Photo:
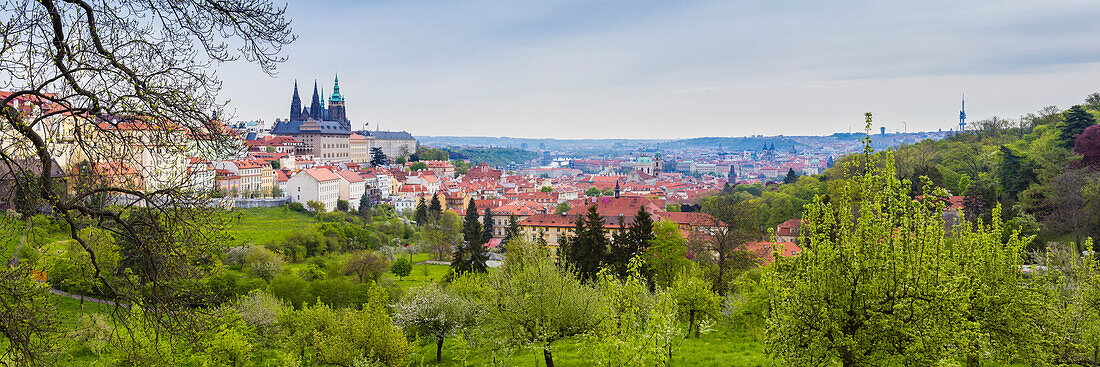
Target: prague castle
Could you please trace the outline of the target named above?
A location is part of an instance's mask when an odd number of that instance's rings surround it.
[[[319,162],[355,161],[360,163],[369,161],[369,150],[373,147],[381,147],[388,158],[393,159],[415,153],[418,145],[412,135],[404,131],[394,132],[360,130],[357,135],[352,129],[351,122],[347,117],[344,97],[341,93],[338,77],[335,77],[332,93],[328,98],[326,107],[323,89],[319,91],[315,81],[311,102],[308,107],[303,106],[296,81],[291,99],[289,119],[277,119],[271,130],[272,135],[292,137],[307,146],[314,159]]]

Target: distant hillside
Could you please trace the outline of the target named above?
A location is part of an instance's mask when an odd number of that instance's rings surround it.
[[[526,150],[510,148],[443,148],[444,151],[448,152],[450,159],[469,159],[472,164],[486,163],[495,167],[501,167],[513,164],[519,164],[527,162],[541,156],[539,153]]]
[[[785,137],[703,137],[699,138],[686,139],[673,141],[662,144],[662,147],[673,148],[712,148],[729,150],[733,151],[742,150],[756,150],[760,149],[765,145],[774,145],[777,150],[788,150],[793,146],[797,149],[801,150],[807,145],[793,139]]]

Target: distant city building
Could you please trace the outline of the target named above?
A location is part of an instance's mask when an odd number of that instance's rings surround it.
[[[340,92],[338,78],[334,83],[333,94],[329,100],[329,109],[325,108],[315,82],[311,106],[307,108],[301,107],[301,102],[296,81],[292,98],[290,115],[287,120],[276,120],[275,126],[271,130],[271,134],[279,136],[289,136],[307,145],[312,147],[312,154],[315,160],[332,162],[345,161],[351,160],[351,125],[346,116],[344,99]]]

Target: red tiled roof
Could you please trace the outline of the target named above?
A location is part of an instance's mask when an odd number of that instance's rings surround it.
[[[314,168],[302,171],[318,181],[328,181],[335,180],[339,179],[336,174],[332,171],[328,169],[322,168]]]
[[[354,172],[350,171],[337,171],[336,173],[341,177],[348,181],[352,183],[359,182],[363,182],[364,180],[360,175]]]
[[[773,252],[777,250],[782,257],[792,257],[802,252],[801,248],[793,242],[750,242],[745,244],[745,250],[756,257],[759,264],[764,265],[774,262]]]

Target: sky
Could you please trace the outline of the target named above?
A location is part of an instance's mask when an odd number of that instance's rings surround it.
[[[1052,104],[1065,109],[1100,89],[1100,1],[1045,1],[1023,0],[979,1],[692,1],[570,1],[465,0],[461,1],[293,1],[286,5],[297,40],[283,50],[289,58],[272,78],[243,60],[218,66],[216,71],[224,86],[220,94],[237,120],[264,120],[268,125],[287,116],[295,80],[307,105],[315,82],[329,95],[337,73],[354,129],[406,130],[415,135],[498,136],[569,138],[684,138],[708,136],[817,135],[863,130],[863,113],[873,112],[876,126],[892,131],[932,131],[957,127],[961,99],[965,93],[967,119],[1014,118]]]

